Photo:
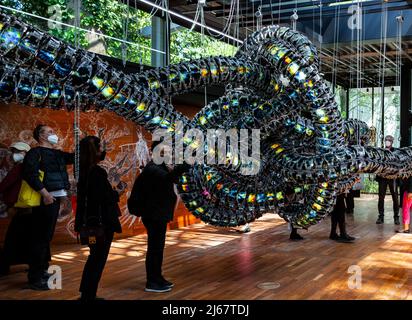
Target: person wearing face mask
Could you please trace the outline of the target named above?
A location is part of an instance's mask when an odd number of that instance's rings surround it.
[[[10,265],[14,264],[27,263],[27,231],[30,225],[31,210],[26,208],[14,208],[14,214],[11,220],[6,233],[3,249],[0,255],[0,276],[9,274]],[[29,145],[23,142],[15,142],[10,147],[12,161],[14,165],[5,178],[0,182],[0,194],[4,202],[10,210],[17,201],[22,181],[23,160],[26,154],[30,149]]]
[[[104,239],[94,244],[89,244],[90,252],[84,268],[80,288],[81,296],[80,300],[85,301],[97,300],[96,295],[100,279],[107,260],[114,234],[123,232],[119,221],[120,211],[118,204],[120,190],[114,190],[109,182],[107,173],[103,168],[98,165],[104,154],[99,137],[89,136],[81,140],[80,145],[80,166],[79,179],[77,191],[78,196],[75,223],[75,231],[80,233],[82,227],[95,227],[99,222],[103,225],[104,231]]]
[[[40,206],[32,208],[33,221],[31,231],[30,251],[28,279],[29,287],[34,290],[48,290],[49,288],[47,284],[48,278],[47,268],[48,270],[47,256],[50,251],[50,243],[53,237],[60,207],[60,199],[67,196],[67,191],[70,187],[66,166],[74,163],[74,153],[70,153],[64,152],[55,148],[58,142],[58,138],[53,129],[46,125],[41,124],[36,127],[33,132],[34,139],[38,142],[39,146],[31,149],[27,154],[23,163],[23,178],[33,189],[41,194],[42,198]],[[44,177],[42,182],[39,177],[39,170],[44,171]]]
[[[374,179],[378,182],[379,188],[379,192],[378,209],[379,215],[376,224],[380,224],[384,223],[384,201],[388,185],[392,198],[393,202],[394,222],[396,225],[400,225],[399,216],[399,202],[396,179],[387,179],[376,174],[376,179]],[[385,148],[391,151],[394,151],[393,145],[394,137],[390,135],[385,136]]]
[[[174,166],[159,162],[155,154],[152,160],[145,166],[142,172],[135,181],[129,200],[130,203],[134,202],[133,206],[129,206],[129,211],[139,208],[140,213],[132,212],[130,213],[142,216],[142,221],[147,231],[148,237],[146,259],[146,273],[147,279],[145,291],[161,293],[170,291],[174,285],[163,277],[162,272],[163,255],[165,243],[167,226],[168,222],[172,222],[177,199],[174,188],[174,184],[180,175],[190,167],[185,163],[181,165]],[[153,155],[157,146],[161,149],[160,155],[164,154],[169,151],[168,146],[159,146],[160,141],[152,141],[151,151]]]

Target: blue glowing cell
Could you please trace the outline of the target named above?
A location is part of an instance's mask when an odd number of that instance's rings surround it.
[[[21,32],[17,29],[12,27],[3,32],[0,37],[0,45],[5,48],[10,49],[16,46],[19,42],[21,38]]]
[[[266,198],[265,194],[261,193],[258,193],[256,197],[256,199],[257,203],[261,203],[265,202]]]
[[[306,74],[304,72],[300,71],[298,71],[295,76],[295,79],[299,81],[299,82],[303,82],[306,78]]]
[[[240,192],[239,192],[237,196],[238,201],[241,201],[246,199],[247,193],[244,191]]]
[[[37,56],[37,58],[47,65],[51,65],[55,59],[55,55],[53,53],[45,51],[46,50],[40,50]]]

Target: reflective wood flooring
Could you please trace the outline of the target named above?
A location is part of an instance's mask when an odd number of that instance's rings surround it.
[[[251,232],[246,234],[237,233],[235,229],[222,229],[200,224],[168,232],[164,263],[164,276],[176,284],[170,293],[157,294],[144,292],[146,236],[142,235],[120,240],[113,243],[109,259],[99,287],[98,295],[107,299],[383,299],[412,299],[412,234],[396,234],[398,227],[393,224],[390,196],[387,196],[385,225],[375,225],[377,213],[377,198],[363,194],[356,202],[355,214],[347,217],[348,233],[358,239],[352,244],[337,243],[329,239],[330,219],[326,218],[323,222],[300,233],[305,239],[298,242],[290,242],[287,224],[276,215],[268,214],[251,224]],[[32,291],[25,288],[27,265],[13,266],[11,274],[0,279],[0,299],[78,299],[78,289],[83,268],[89,249],[77,245],[53,246],[53,264],[62,267],[62,289],[43,292]]]

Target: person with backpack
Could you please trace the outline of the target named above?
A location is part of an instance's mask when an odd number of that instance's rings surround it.
[[[145,290],[147,292],[167,292],[172,289],[173,284],[165,279],[162,274],[163,255],[165,243],[167,226],[168,222],[173,220],[174,211],[177,199],[174,189],[174,184],[179,176],[190,167],[186,163],[175,167],[168,166],[164,163],[157,165],[152,159],[145,167],[134,183],[132,191],[128,201],[128,209],[131,214],[141,217],[147,232],[148,237],[146,259],[145,263],[147,280]],[[152,153],[161,142],[159,141],[153,141],[151,148]]]
[[[40,124],[34,129],[33,134],[34,139],[38,142],[39,146],[31,149],[27,154],[23,163],[23,178],[31,188],[41,194],[41,204],[32,208],[32,215],[33,221],[30,232],[29,253],[29,269],[28,276],[29,288],[33,290],[49,290],[48,282],[49,276],[48,271],[48,256],[50,253],[50,243],[53,237],[60,208],[60,199],[68,195],[67,191],[70,187],[66,166],[74,163],[74,153],[69,153],[54,149],[58,143],[58,137],[52,128],[46,125]],[[42,180],[40,172],[44,172],[44,177]]]
[[[114,234],[123,232],[119,219],[120,213],[120,209],[118,205],[119,199],[119,190],[114,190],[109,182],[107,172],[97,164],[104,158],[104,151],[101,146],[99,137],[89,136],[81,140],[80,145],[80,166],[79,179],[77,191],[77,207],[75,221],[75,231],[81,234],[86,230],[96,230],[100,229],[101,233],[95,232],[92,241],[87,240],[90,249],[90,253],[84,268],[80,288],[81,296],[80,300],[85,301],[100,299],[96,297],[99,282],[107,260]]]
[[[28,263],[27,251],[28,241],[27,233],[31,223],[31,208],[14,208],[14,214],[7,229],[3,249],[0,255],[0,276],[8,274],[12,264]],[[15,142],[10,147],[12,161],[14,165],[5,178],[0,183],[0,194],[8,209],[13,208],[17,201],[22,182],[22,177],[23,161],[27,153],[30,149],[29,145],[23,142]]]

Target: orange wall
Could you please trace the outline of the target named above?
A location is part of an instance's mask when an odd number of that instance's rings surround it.
[[[121,198],[120,206],[123,214],[121,218],[123,229],[122,237],[134,235],[144,232],[144,227],[135,217],[128,214],[126,206],[126,201],[132,187],[135,175],[138,171],[136,165],[136,156],[134,152],[134,145],[138,139],[138,131],[142,132],[145,139],[150,146],[150,134],[146,132],[140,127],[131,122],[127,121],[113,113],[107,111],[93,112],[81,113],[80,128],[84,134],[101,136],[108,143],[107,147],[108,151],[106,158],[101,164],[108,172],[110,181],[114,186],[120,182],[126,186],[126,192]],[[49,125],[55,129],[60,139],[59,147],[66,151],[74,151],[73,112],[68,112],[61,110],[57,111],[20,106],[15,104],[0,104],[0,180],[8,170],[7,147],[12,143],[19,140],[35,146],[35,142],[32,136],[32,130],[36,125],[41,123]],[[67,199],[61,209],[54,242],[59,243],[70,243],[76,241],[73,230],[74,216],[70,200]],[[170,224],[170,228],[177,228],[200,221],[187,211],[183,204],[179,201],[175,214],[175,220]],[[12,212],[9,212],[9,218],[0,218],[0,242],[3,242],[5,234]],[[191,118],[197,110],[189,106],[182,106],[177,109]],[[68,169],[73,188],[74,184],[72,165]]]

